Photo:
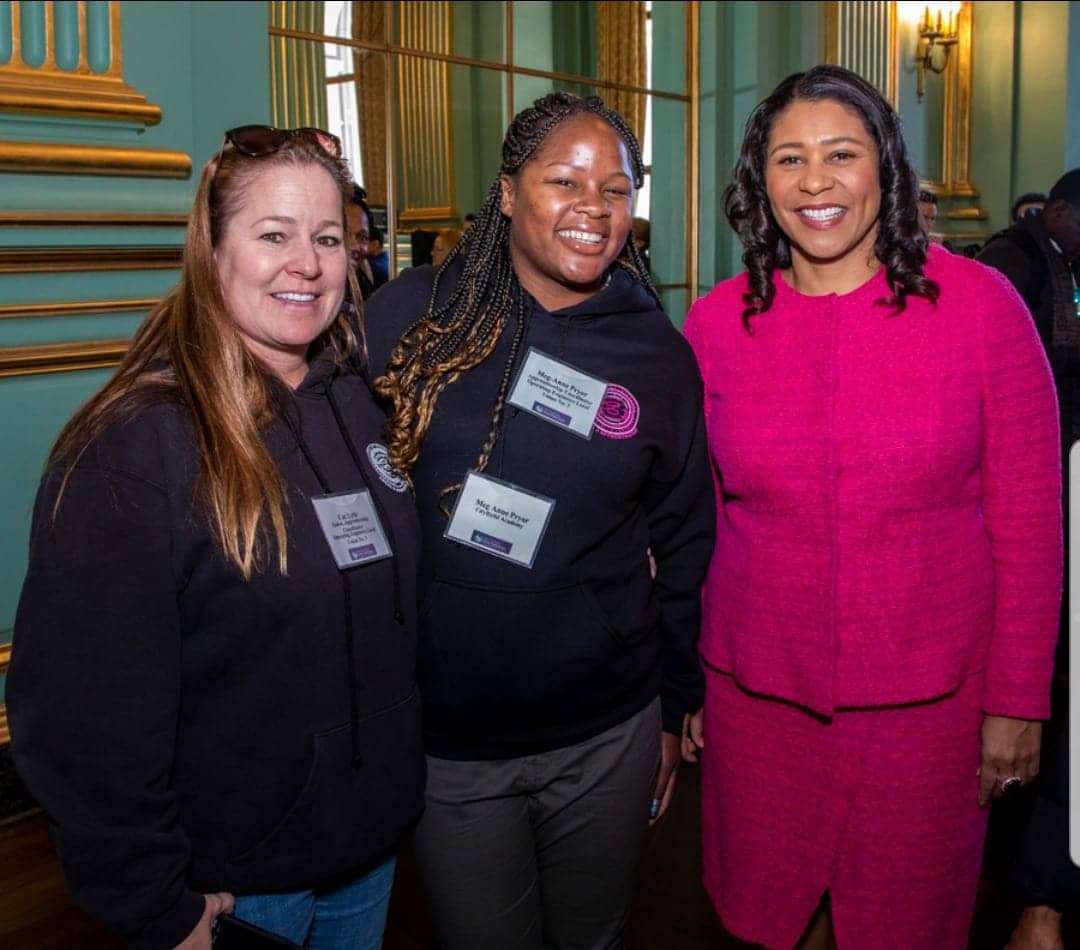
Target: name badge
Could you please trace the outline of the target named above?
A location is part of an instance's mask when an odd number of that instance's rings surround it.
[[[593,426],[608,384],[569,365],[553,358],[534,348],[530,348],[509,396],[509,403],[557,426],[587,439],[591,437]]]
[[[368,490],[364,489],[356,492],[318,496],[311,499],[320,525],[339,569],[343,570],[393,556]]]
[[[520,488],[509,483],[470,471],[460,492],[444,537],[496,557],[531,568],[545,532],[555,501]]]

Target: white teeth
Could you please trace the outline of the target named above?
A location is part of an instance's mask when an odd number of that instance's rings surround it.
[[[820,221],[829,220],[843,214],[845,209],[841,207],[832,207],[828,208],[818,209],[803,208],[798,213],[807,217]]]
[[[300,293],[284,292],[272,294],[277,299],[285,301],[303,303],[311,302],[316,299],[316,294],[304,293]]]
[[[560,236],[567,237],[584,243],[595,244],[601,243],[603,239],[601,235],[593,233],[575,230],[563,230],[558,232]]]

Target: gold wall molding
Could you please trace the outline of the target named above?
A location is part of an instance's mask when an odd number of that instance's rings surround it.
[[[897,54],[897,7],[894,0],[840,0],[825,4],[825,61],[852,70],[873,84],[896,107],[898,99],[899,61]]]
[[[10,642],[6,643],[0,644],[0,676],[6,673],[10,663],[12,646]]]
[[[0,227],[31,227],[114,226],[134,226],[187,227],[188,213],[156,212],[60,211],[44,210],[27,210],[23,211],[0,211]]]
[[[191,159],[187,154],[175,151],[34,141],[0,141],[0,171],[24,173],[41,173],[185,179],[191,175]]]
[[[84,342],[0,347],[0,378],[104,368],[118,365],[130,346],[130,340],[125,338]]]
[[[0,319],[37,318],[61,316],[122,313],[148,311],[160,302],[160,298],[126,298],[109,300],[71,301],[50,303],[22,304],[8,304],[0,305]]]
[[[400,170],[399,197],[401,201],[399,221],[422,220],[433,217],[456,218],[454,151],[449,94],[449,66],[446,62],[412,57],[398,57],[394,65],[398,106],[394,119],[399,140],[397,155]],[[396,31],[403,44],[448,54],[452,51],[451,13],[449,0],[418,0],[395,6]],[[434,215],[429,212],[446,208],[449,213]]]
[[[75,6],[76,34],[70,35],[67,22],[58,24],[55,3],[43,3],[43,60],[36,66],[27,61],[35,51],[29,50],[23,25],[23,4],[15,2],[10,5],[11,57],[0,69],[0,111],[140,123],[144,126],[157,124],[161,118],[161,108],[148,102],[146,96],[126,84],[123,77],[120,0],[108,0],[108,20],[89,19],[86,0],[78,0]],[[95,69],[90,60],[90,44],[109,50],[109,60],[104,69]],[[71,53],[75,54],[73,61],[65,63]],[[61,51],[62,42],[68,47]]]
[[[113,246],[0,248],[0,273],[24,273],[179,269],[182,263],[183,247],[171,246]]]

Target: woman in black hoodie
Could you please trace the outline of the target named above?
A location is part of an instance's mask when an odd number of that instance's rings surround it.
[[[695,650],[699,616],[698,592],[712,547],[715,509],[703,435],[701,381],[692,353],[663,312],[631,234],[632,198],[644,175],[638,145],[622,119],[598,101],[555,92],[517,115],[506,134],[502,168],[474,225],[441,267],[410,270],[371,299],[368,346],[376,371],[389,364],[376,389],[393,404],[387,440],[391,464],[414,481],[423,532],[419,670],[429,768],[427,808],[415,839],[444,950],[619,946],[628,909],[633,869],[648,822],[659,818],[671,797],[685,719],[702,705],[702,681]]]
[[[209,948],[216,917],[235,908],[235,916],[301,943],[378,950],[385,919],[398,837],[422,810],[424,763],[415,677],[415,573],[418,526],[405,482],[387,468],[379,433],[384,420],[357,365],[360,331],[343,302],[349,276],[343,209],[351,186],[337,140],[323,132],[251,126],[233,130],[202,176],[188,228],[182,281],[148,317],[114,378],[68,424],[52,453],[35,508],[28,573],[20,600],[7,693],[16,767],[55,825],[55,838],[75,900],[140,948]]]

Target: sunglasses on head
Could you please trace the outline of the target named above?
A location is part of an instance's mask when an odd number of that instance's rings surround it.
[[[309,127],[293,129],[282,129],[264,125],[246,125],[228,130],[225,134],[225,140],[243,155],[250,157],[262,157],[275,153],[290,141],[300,139],[313,142],[331,157],[340,158],[342,154],[342,147],[340,139],[332,134],[320,129]]]

